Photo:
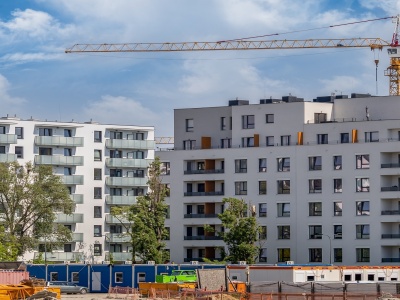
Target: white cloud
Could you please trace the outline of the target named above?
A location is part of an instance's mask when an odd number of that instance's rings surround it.
[[[18,97],[14,97],[10,95],[10,91],[11,85],[7,79],[2,75],[0,73],[0,102],[1,106],[6,107],[6,106],[11,108],[12,109],[18,109],[16,108],[27,101],[23,99]]]
[[[64,54],[63,53],[59,54],[43,53],[26,53],[14,52],[16,53],[7,54],[1,57],[0,60],[6,63],[23,63],[37,61],[48,61],[52,60],[61,59]]]
[[[373,10],[374,9],[379,8],[383,10],[388,13],[389,16],[393,16],[397,14],[400,10],[400,2],[397,0],[359,0],[360,4],[366,8],[369,9]]]
[[[330,93],[334,92],[337,93],[349,94],[353,92],[362,91],[365,89],[362,86],[362,81],[360,81],[360,79],[354,77],[348,76],[335,76],[331,79],[327,79],[321,80],[319,81],[322,83],[322,87],[319,89],[324,91]]]

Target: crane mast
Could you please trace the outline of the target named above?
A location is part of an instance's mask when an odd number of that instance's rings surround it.
[[[390,65],[385,71],[385,76],[389,77],[389,95],[395,95],[400,96],[400,50],[398,38],[399,20],[399,16],[397,16],[394,21],[396,22],[395,28],[390,46],[387,50],[388,54],[390,58]]]

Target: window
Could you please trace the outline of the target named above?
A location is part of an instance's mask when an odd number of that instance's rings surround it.
[[[278,217],[290,217],[290,203],[278,203],[277,206],[278,213]]]
[[[365,142],[379,142],[379,133],[378,131],[375,131],[371,132],[365,132]]]
[[[96,142],[101,143],[102,141],[102,131],[94,131],[94,142]]]
[[[64,252],[72,252],[72,245],[70,244],[64,244]]]
[[[170,162],[162,162],[161,165],[160,170],[161,168],[160,172],[161,170],[161,175],[170,175]]]
[[[274,123],[274,114],[266,114],[266,123]]]
[[[64,156],[72,156],[72,149],[70,148],[64,148]]]
[[[267,203],[260,203],[259,206],[259,217],[267,217]]]
[[[221,148],[231,148],[231,139],[227,138],[225,139],[221,139]]]
[[[64,137],[72,137],[72,130],[70,129],[64,129]]]
[[[6,134],[6,127],[4,126],[0,126],[0,134]]]
[[[100,187],[94,187],[94,199],[102,199],[102,188]]]
[[[110,134],[110,138],[113,139],[123,139],[123,133],[121,132],[111,131]]]
[[[236,160],[235,161],[235,173],[247,173],[247,159],[238,159]]]
[[[369,262],[370,260],[370,249],[368,248],[356,248],[356,261],[359,262]]]
[[[242,181],[240,182],[235,182],[235,195],[247,195],[247,181]]]
[[[132,152],[127,152],[127,158],[132,159],[144,159],[144,151],[136,151]],[[121,158],[122,156],[122,151],[120,154]]]
[[[122,151],[117,149],[115,150],[110,150],[110,158],[122,158]]]
[[[334,251],[334,262],[342,262],[342,248],[334,248],[333,251],[334,249],[333,253]]]
[[[369,155],[365,154],[363,155],[356,155],[356,168],[359,169],[369,169],[370,167],[370,162]]]
[[[122,252],[122,245],[120,244],[110,244],[109,252],[112,253],[118,253]]]
[[[322,202],[312,202],[310,203],[309,204],[309,216],[322,216]]]
[[[267,238],[267,226],[260,226],[259,237],[260,240],[266,240]]]
[[[328,114],[320,112],[322,113],[314,113],[314,123],[323,123],[327,121],[327,115]]]
[[[328,134],[317,134],[317,144],[328,144]]]
[[[100,244],[94,244],[93,246],[94,256],[101,256],[102,254],[102,245]]]
[[[284,225],[282,226],[277,226],[278,232],[278,239],[290,239],[290,226],[288,225]]]
[[[342,202],[340,201],[336,201],[338,202],[334,202],[334,216],[342,216]]]
[[[193,132],[194,128],[194,123],[193,119],[187,119],[186,118],[185,123],[186,132]]]
[[[122,189],[120,188],[110,188],[110,195],[113,196],[122,196]],[[95,194],[96,196],[96,191]]]
[[[357,216],[364,215],[370,215],[370,202],[368,201],[357,201],[356,204],[356,214]]]
[[[320,225],[309,225],[309,239],[322,239],[322,226]]]
[[[242,118],[242,129],[254,129],[255,127],[255,119],[254,115],[243,115]]]
[[[73,282],[79,282],[79,272],[71,272],[72,283]]]
[[[70,167],[64,167],[64,175],[68,176],[72,175],[72,168]]]
[[[342,179],[340,178],[338,179],[334,179],[334,193],[342,193]]]
[[[123,281],[123,272],[115,272],[115,283],[122,283]]]
[[[274,146],[274,136],[267,136],[266,139],[266,146]]]
[[[259,257],[259,262],[267,262],[267,249],[265,248],[260,248]]]
[[[122,169],[110,169],[110,177],[122,177]]]
[[[364,225],[356,225],[356,239],[369,239],[370,237],[370,225],[368,224]]]
[[[94,218],[102,218],[102,207],[100,206],[94,206]]]
[[[322,168],[322,161],[321,156],[316,156],[314,157],[309,157],[309,170],[321,170]]]
[[[140,169],[136,169],[132,171],[127,171],[126,173],[126,177],[143,178],[144,178],[144,170]],[[122,175],[122,170],[119,171],[121,171],[121,175]],[[119,176],[121,177],[123,176]]]
[[[278,190],[278,194],[290,194],[290,180],[278,180],[277,182]]]
[[[340,142],[343,143],[349,143],[349,133],[341,133],[340,136]]]
[[[259,172],[267,172],[267,159],[265,158],[259,158]]]
[[[369,192],[370,188],[369,178],[356,178],[356,192]]]
[[[309,193],[322,193],[322,180],[320,179],[310,179],[309,182]]]
[[[278,255],[278,262],[283,262],[290,261],[290,248],[279,248],[277,249]]]
[[[341,170],[342,168],[342,156],[334,156],[333,158],[334,170]]]
[[[259,183],[259,195],[266,195],[267,193],[267,181],[261,181],[257,182]]]
[[[5,154],[6,152],[6,147],[4,146],[0,146],[0,154]]]
[[[221,127],[221,130],[226,130],[227,124],[227,122],[226,117],[221,117],[221,125],[220,123]]]
[[[309,251],[309,262],[322,262],[322,248],[310,248]]]
[[[290,140],[291,136],[289,135],[283,135],[285,136],[281,136],[281,146],[289,146],[290,144]]]
[[[186,140],[184,141],[183,142],[183,146],[184,150],[191,150],[195,149],[196,145],[196,141],[194,140]]]
[[[100,150],[95,149],[94,152],[94,161],[101,161],[102,159],[102,151]]]
[[[58,272],[50,272],[50,281],[56,281],[60,280],[57,278],[59,278],[58,276]]]
[[[52,136],[52,132],[53,133],[51,128],[39,128],[39,136]]]
[[[242,147],[254,147],[254,137],[243,137],[242,140]]]
[[[17,139],[23,139],[24,137],[23,127],[15,127],[15,135],[17,135]]]
[[[342,225],[334,225],[334,239],[342,239]]]
[[[94,180],[102,180],[102,169],[100,168],[95,168],[94,171]]]
[[[100,225],[94,225],[94,237],[101,237],[102,235],[102,226]]]
[[[17,156],[17,158],[21,158],[22,160],[23,156],[23,147],[17,146],[15,148],[15,153]]]
[[[280,172],[289,172],[290,170],[290,159],[289,157],[286,157],[282,158],[277,158],[277,171]]]
[[[52,148],[47,148],[39,147],[39,155],[52,155]]]

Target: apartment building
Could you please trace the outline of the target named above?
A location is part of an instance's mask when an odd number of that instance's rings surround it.
[[[290,261],[297,263],[331,263],[339,265],[388,265],[400,263],[400,96],[374,97],[352,93],[351,97],[343,96],[318,97],[311,102],[291,96],[280,99],[262,99],[259,104],[251,104],[244,100],[229,101],[229,106],[182,109],[176,109],[174,113],[174,150],[157,152],[166,167],[163,182],[170,185],[170,196],[167,200],[170,207],[171,216],[167,223],[171,228],[169,246],[172,260],[176,262],[201,261],[205,258],[220,259],[219,248],[225,245],[216,232],[224,230],[217,215],[225,210],[222,201],[225,197],[242,198],[256,210],[257,220],[262,228],[259,245],[261,249],[258,261],[263,264]],[[203,231],[206,224],[214,228],[214,233]]]
[[[57,222],[64,224],[73,232],[73,240],[61,249],[45,252],[48,248],[45,240],[34,253],[27,254],[24,259],[28,261],[42,253],[48,261],[73,261],[97,263],[112,259],[116,261],[127,261],[132,259],[126,236],[121,235],[124,231],[122,224],[110,215],[110,210],[113,205],[129,205],[134,203],[137,196],[147,192],[147,167],[154,158],[154,128],[150,126],[127,126],[99,124],[91,121],[85,123],[30,120],[23,120],[13,117],[1,117],[0,122],[0,162],[8,162],[17,160],[21,164],[31,161],[38,165],[49,165],[53,167],[54,173],[60,175],[76,205],[73,214],[69,215],[57,212]]]

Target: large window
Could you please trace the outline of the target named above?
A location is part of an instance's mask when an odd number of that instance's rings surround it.
[[[192,119],[187,119],[186,118],[185,123],[186,132],[193,132],[194,128],[194,120]]]
[[[310,248],[309,251],[309,262],[322,262],[322,248]]]
[[[321,156],[315,156],[313,157],[309,157],[309,170],[321,170],[322,168],[322,160]]]
[[[235,173],[247,173],[247,159],[238,159],[236,160],[235,161]]]
[[[342,193],[342,179],[340,178],[336,178],[338,179],[334,179],[334,193]]]
[[[282,136],[281,137],[281,146],[289,146],[291,141],[291,136],[289,135],[284,135]]]
[[[243,137],[242,140],[242,147],[254,147],[254,137]]]
[[[267,181],[261,181],[257,182],[259,183],[259,195],[266,195],[267,193]]]
[[[310,202],[309,205],[309,216],[322,216],[322,202]]]
[[[267,172],[267,159],[265,158],[259,158],[259,172]]]
[[[370,202],[368,201],[357,201],[356,204],[356,214],[357,216],[366,215],[370,215]]]
[[[320,179],[310,179],[309,182],[309,193],[322,193],[322,180]]]
[[[356,168],[359,169],[369,169],[370,167],[370,159],[368,154],[365,154],[361,155],[356,155]]]
[[[342,168],[342,156],[334,156],[333,159],[334,170],[341,170]]]
[[[370,249],[368,248],[356,248],[356,261],[359,262],[370,262]]]
[[[277,186],[278,194],[290,194],[290,180],[278,180],[277,182]]]
[[[342,225],[334,225],[334,239],[342,239]]]
[[[110,138],[113,139],[123,139],[123,134],[122,132],[112,131],[110,133]]]
[[[289,172],[290,170],[290,157],[284,157],[282,158],[277,158],[277,171],[280,172]]]
[[[377,131],[374,131],[370,132],[365,132],[365,142],[379,142],[379,132]]]
[[[221,139],[221,148],[231,148],[231,139],[229,138],[224,138],[226,139]]]
[[[184,150],[192,150],[196,148],[196,140],[186,140],[184,141],[183,142],[183,146]]]
[[[72,137],[72,130],[70,129],[64,129],[64,137]]]
[[[242,118],[242,129],[254,129],[255,127],[255,119],[254,115],[243,115]]]
[[[369,178],[356,178],[356,192],[369,192],[370,190],[370,185]]]
[[[49,148],[39,147],[39,155],[52,155],[52,148]]]
[[[309,225],[309,239],[322,239],[322,226],[320,225]]]
[[[277,206],[278,217],[290,217],[290,203],[278,203]]]
[[[356,238],[359,239],[369,239],[370,237],[370,225],[368,224],[365,224],[361,225],[356,225]]]
[[[53,132],[51,128],[39,128],[39,136],[52,136],[53,134]]]
[[[317,134],[317,143],[320,144],[328,144],[328,134]]]
[[[290,226],[288,225],[284,225],[282,226],[277,226],[278,234],[278,239],[290,239]]]
[[[343,143],[349,143],[349,133],[341,133],[340,136],[340,142]]]
[[[72,156],[72,148],[64,148],[64,156]]]
[[[343,205],[341,201],[337,201],[335,202],[334,203],[334,216],[342,216],[342,209],[343,209],[342,207]]]
[[[247,181],[241,181],[239,182],[235,182],[235,195],[247,195]]]
[[[278,255],[278,262],[283,262],[290,261],[291,256],[290,255],[290,248],[279,248],[277,249]]]
[[[259,206],[259,217],[267,217],[267,203],[260,203]]]

